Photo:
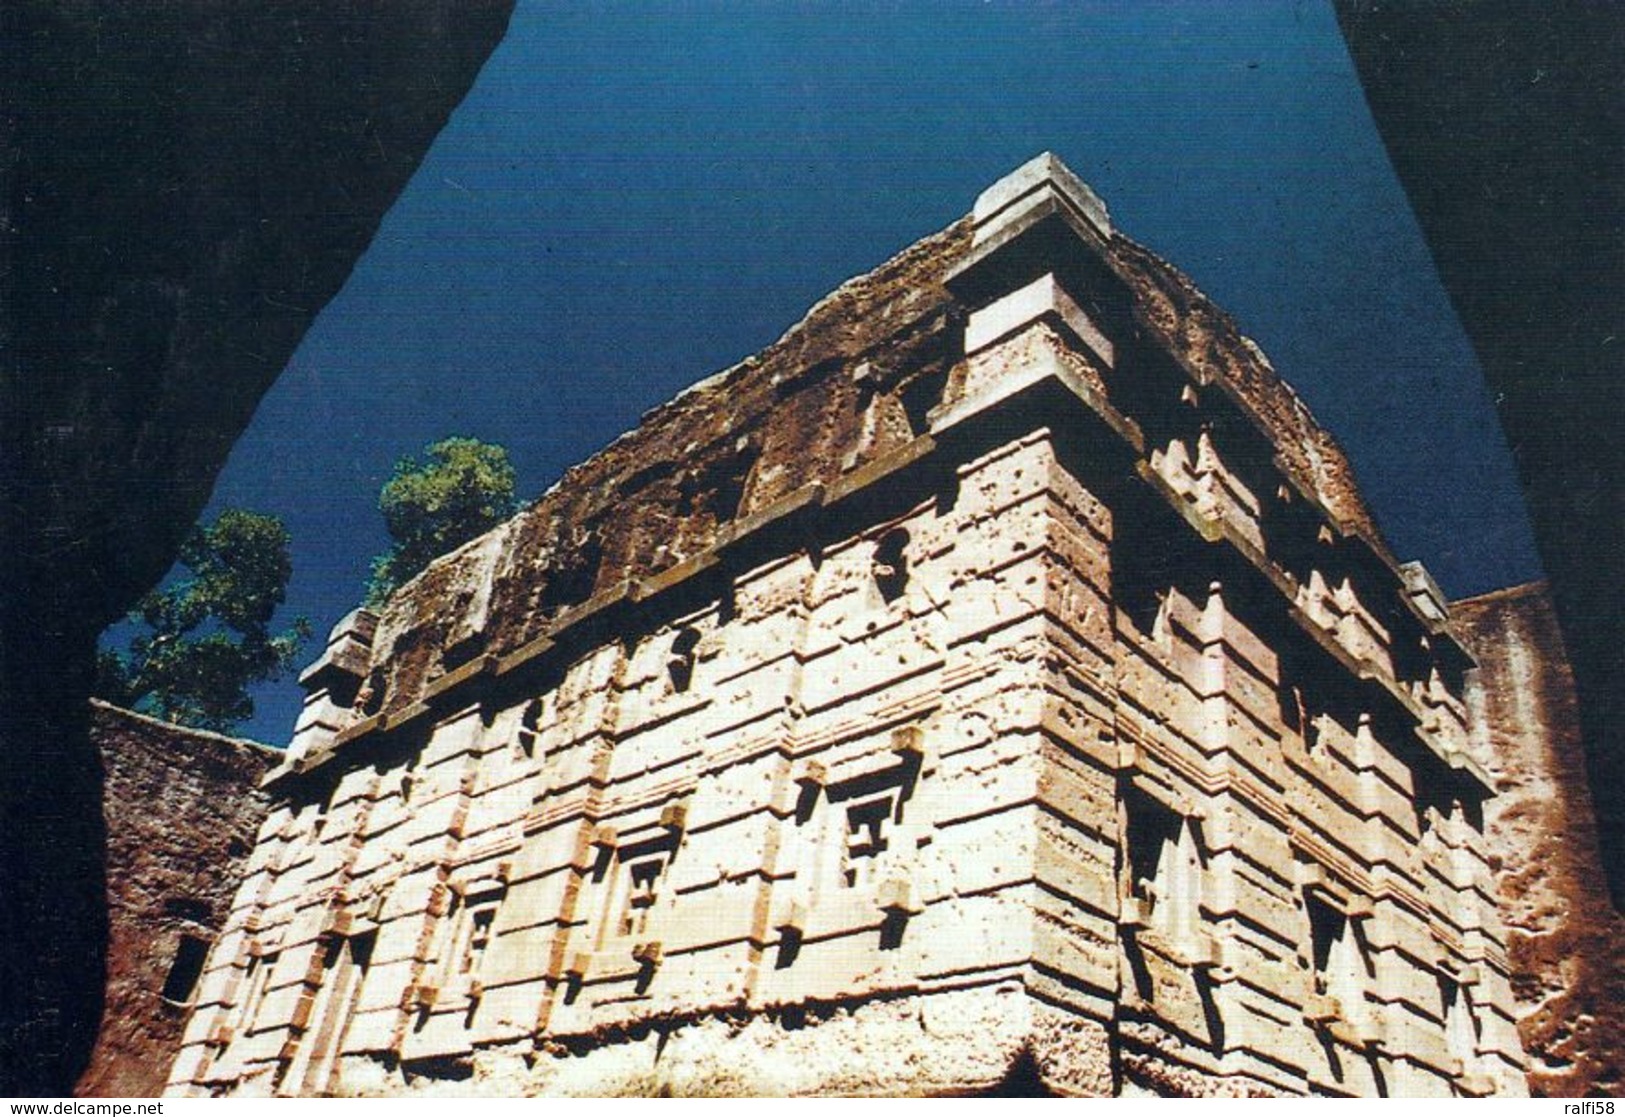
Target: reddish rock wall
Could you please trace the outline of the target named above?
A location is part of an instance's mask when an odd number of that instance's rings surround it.
[[[191,990],[165,986],[188,937],[206,949],[227,914],[255,834],[269,807],[257,784],[279,754],[255,743],[177,727],[97,702],[91,708],[92,739],[101,754],[106,780],[107,867],[110,932],[106,1010],[89,1066],[75,1088],[80,1096],[154,1096],[163,1089],[167,1067],[178,1048]]]
[[[1586,771],[1573,682],[1551,599],[1543,582],[1460,601],[1451,608],[1459,628],[1476,652],[1480,666],[1467,692],[1473,735],[1493,761],[1499,795],[1490,801],[1486,820],[1492,855],[1501,859],[1498,879],[1520,1014],[1519,1032],[1530,1059],[1530,1091],[1547,1096],[1618,1095],[1621,1091],[1625,1021],[1625,923],[1611,905],[1600,860],[1596,822]]]

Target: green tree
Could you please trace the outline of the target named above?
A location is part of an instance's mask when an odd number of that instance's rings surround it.
[[[504,447],[466,438],[449,438],[427,446],[422,463],[410,456],[397,461],[393,475],[380,492],[379,507],[394,545],[374,559],[365,599],[369,606],[381,605],[397,588],[420,572],[434,559],[505,521],[517,511],[514,471]]]
[[[293,665],[303,640],[311,634],[308,622],[300,617],[281,633],[271,632],[271,619],[283,600],[292,568],[287,530],[278,518],[240,510],[225,510],[209,527],[196,527],[180,549],[179,562],[187,574],[148,594],[127,618],[137,629],[124,652],[105,648],[99,654],[96,693],[111,702],[179,724],[225,732],[254,714],[249,685],[274,680]]]

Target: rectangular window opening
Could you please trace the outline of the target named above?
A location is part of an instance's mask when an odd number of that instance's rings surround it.
[[[176,1004],[189,1004],[194,994],[208,954],[209,942],[203,938],[195,935],[182,933],[175,956],[160,994],[164,1000]]]

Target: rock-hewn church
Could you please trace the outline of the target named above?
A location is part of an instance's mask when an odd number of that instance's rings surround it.
[[[834,292],[776,344],[659,408],[507,524],[438,561],[375,614],[352,613],[303,677],[308,697],[232,913],[208,957],[170,1089],[175,1094],[463,1093],[952,1094],[1019,1089],[1061,1093],[1519,1095],[1527,1088],[1485,828],[1495,762],[1464,701],[1472,658],[1427,571],[1389,553],[1341,452],[1259,350],[1175,270],[1116,231],[1101,199],[1048,154],[989,187],[968,217]]]

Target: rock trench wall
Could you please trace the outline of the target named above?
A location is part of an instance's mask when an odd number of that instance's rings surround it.
[[[1454,603],[1452,610],[1480,662],[1467,694],[1474,734],[1494,763],[1498,794],[1491,803],[1487,823],[1515,979],[1522,1041],[1530,1057],[1530,1091],[1543,1096],[1620,1096],[1625,1075],[1625,923],[1612,905],[1605,881],[1573,684],[1551,597],[1538,582]]]
[[[205,951],[226,920],[255,838],[271,803],[257,785],[278,759],[276,751],[254,743],[177,727],[94,701],[90,735],[102,758],[109,846],[107,856],[109,935],[107,994],[103,1021],[90,1062],[74,1091],[81,1096],[152,1097],[162,1092],[169,1062],[177,1051]]]

